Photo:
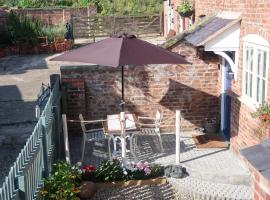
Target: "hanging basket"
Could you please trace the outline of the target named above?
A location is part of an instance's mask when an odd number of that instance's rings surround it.
[[[182,17],[188,17],[193,16],[191,15],[195,12],[193,10],[183,13],[184,12],[179,12],[179,15]]]

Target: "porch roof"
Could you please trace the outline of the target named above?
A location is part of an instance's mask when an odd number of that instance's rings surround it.
[[[222,12],[218,14],[215,17],[203,26],[187,36],[185,38],[188,42],[195,46],[202,46],[206,45],[209,41],[214,39],[224,32],[229,30],[230,29],[236,24],[240,22],[241,18],[241,14],[236,12]]]
[[[235,25],[240,24],[241,18],[241,13],[235,12],[223,11],[217,14],[204,17],[201,21],[192,26],[188,29],[182,33],[178,34],[175,36],[166,41],[162,46],[162,47],[167,48],[169,48],[175,45],[179,42],[183,40],[185,40],[189,43],[196,47],[200,46],[204,46],[208,44],[210,42],[216,39],[226,32],[231,32],[231,29],[234,29]]]

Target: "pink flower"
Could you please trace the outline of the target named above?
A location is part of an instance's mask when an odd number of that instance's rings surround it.
[[[136,168],[140,169],[138,170],[143,170],[144,169],[144,165],[141,161],[137,163]]]
[[[146,175],[150,175],[151,173],[151,169],[149,167],[145,167],[147,168],[144,168],[144,171]]]

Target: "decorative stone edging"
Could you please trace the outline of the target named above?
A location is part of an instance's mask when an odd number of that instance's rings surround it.
[[[158,177],[158,178],[143,180],[134,180],[124,181],[114,182],[100,183],[96,183],[98,188],[105,187],[125,187],[136,186],[153,185],[160,185],[167,184],[168,182],[166,178],[162,177]]]

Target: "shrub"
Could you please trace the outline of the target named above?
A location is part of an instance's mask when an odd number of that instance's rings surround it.
[[[96,182],[105,182],[120,181],[135,180],[139,180],[153,178],[164,175],[164,171],[163,167],[159,166],[160,165],[154,164],[151,165],[147,162],[139,162],[135,165],[127,167],[128,168],[123,168],[121,164],[118,160],[114,159],[116,160],[110,161],[106,161],[102,162],[100,166],[95,170],[95,168],[94,167],[90,165],[86,166],[82,169],[83,173],[82,176],[84,180],[88,180]]]
[[[100,166],[97,169],[95,173],[95,181],[103,181],[107,182],[114,181],[121,181],[125,179],[125,175],[123,171],[123,167],[122,169],[121,164],[118,160],[115,160],[111,161],[106,161],[102,162]]]
[[[191,3],[190,0],[184,0],[181,5],[177,7],[177,11],[180,13],[186,14],[187,13],[191,12],[193,9],[192,1]]]
[[[77,200],[78,198],[76,194],[80,192],[78,188],[80,182],[81,176],[81,171],[77,165],[73,166],[65,162],[59,162],[55,164],[54,163],[52,172],[50,176],[44,179],[44,187],[40,192],[42,196],[46,199],[51,200]]]

